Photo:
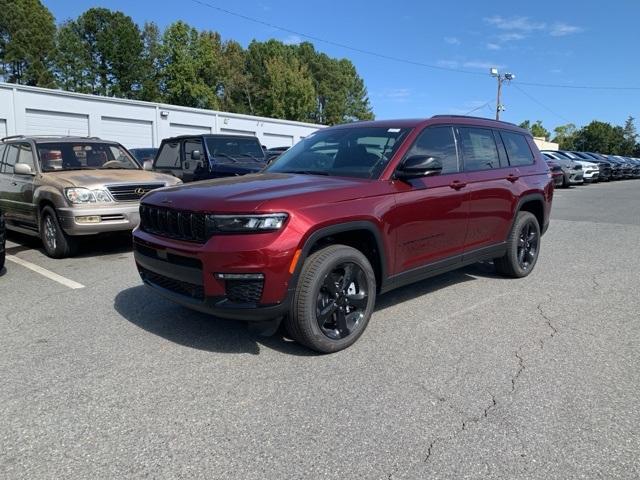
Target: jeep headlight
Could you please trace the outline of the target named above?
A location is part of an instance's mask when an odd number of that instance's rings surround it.
[[[281,229],[288,217],[287,213],[274,213],[272,214],[248,215],[207,215],[207,230],[212,233],[218,232],[225,233],[233,233],[254,232],[275,231]]]
[[[98,189],[96,190],[92,190],[84,188],[69,188],[65,189],[65,197],[73,204],[102,203],[108,203],[113,201],[111,197],[107,191]]]

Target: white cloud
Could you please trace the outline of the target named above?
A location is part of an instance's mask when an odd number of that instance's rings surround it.
[[[559,22],[552,25],[549,34],[552,36],[564,36],[582,32],[583,28],[578,26],[566,24],[566,23]]]
[[[371,96],[379,99],[392,101],[397,102],[406,102],[412,95],[412,90],[407,88],[388,88],[375,93]]]
[[[492,25],[499,29],[503,30],[525,32],[532,32],[538,30],[542,30],[546,28],[546,24],[542,22],[536,22],[527,17],[504,17],[497,15],[485,18],[484,19],[485,23]]]
[[[442,67],[449,68],[458,68],[459,66],[459,62],[454,60],[438,60],[437,65]]]
[[[487,49],[492,50],[499,50],[502,48],[499,44],[493,43],[487,43],[486,46]]]
[[[467,68],[489,69],[494,67],[500,69],[505,68],[505,65],[498,64],[494,62],[474,60],[464,62],[462,66]]]
[[[302,43],[302,39],[299,35],[292,34],[282,40],[283,43],[287,45],[296,45]]]
[[[453,45],[460,45],[461,43],[460,39],[456,37],[444,37],[444,41],[448,44]]]
[[[519,33],[505,33],[497,36],[498,41],[502,42],[506,42],[522,40],[526,38],[526,35]]]

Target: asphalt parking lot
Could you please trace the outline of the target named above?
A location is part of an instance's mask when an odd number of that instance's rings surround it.
[[[234,479],[363,478],[367,479],[438,478],[555,479],[640,478],[640,299],[639,295],[640,181],[625,181],[556,191],[552,220],[535,273],[523,280],[508,280],[495,276],[491,264],[480,264],[380,296],[376,312],[364,336],[352,347],[337,354],[320,356],[280,337],[259,338],[243,324],[214,319],[168,303],[140,285],[126,236],[88,242],[78,258],[55,261],[44,256],[36,242],[17,235],[9,235],[7,268],[0,278],[0,317],[2,336],[0,355],[0,478],[199,478]]]

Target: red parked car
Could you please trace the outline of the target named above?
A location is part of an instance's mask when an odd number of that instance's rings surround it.
[[[283,318],[290,337],[319,352],[334,352],[353,344],[365,330],[373,311],[376,295],[478,261],[493,260],[498,271],[509,277],[524,277],[533,270],[539,255],[541,236],[548,227],[554,185],[545,161],[527,131],[507,123],[471,117],[437,116],[428,119],[363,122],[320,129],[289,150],[261,173],[231,178],[209,180],[149,193],[141,203],[141,224],[134,234],[135,259],[143,281],[164,296],[187,307],[226,318],[253,321]]]
[[[552,160],[545,158],[547,164],[552,177],[553,181],[555,187],[559,187],[563,186],[564,180],[564,174],[561,165]]]

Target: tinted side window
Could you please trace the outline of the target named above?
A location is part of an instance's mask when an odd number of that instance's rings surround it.
[[[14,144],[11,144],[6,146],[6,154],[5,154],[1,169],[2,173],[12,174],[14,165],[17,161],[19,150],[18,146]]]
[[[30,144],[22,144],[22,143],[18,145],[19,150],[19,154],[17,163],[21,163],[29,165],[34,169],[34,161],[33,152],[32,148]]]
[[[534,163],[534,157],[525,136],[517,133],[502,131],[501,135],[503,139],[509,160],[510,166],[519,166],[530,165]]]
[[[443,165],[442,174],[455,172],[459,172],[459,166],[457,152],[452,127],[430,127],[422,131],[409,151],[407,157],[418,155],[430,156],[439,159]]]
[[[191,139],[184,142],[184,156],[185,166],[184,170],[190,171],[194,171],[198,166],[203,164],[205,159],[204,158],[203,146],[201,141],[197,139]],[[191,156],[192,152],[197,150],[200,151],[201,156],[201,160],[197,161],[191,160]]]
[[[476,171],[500,168],[499,156],[492,130],[488,129],[461,127],[459,130],[461,142],[461,147],[465,171]]]
[[[181,168],[180,155],[180,145],[179,141],[174,143],[166,143],[162,146],[155,164],[156,168]]]

